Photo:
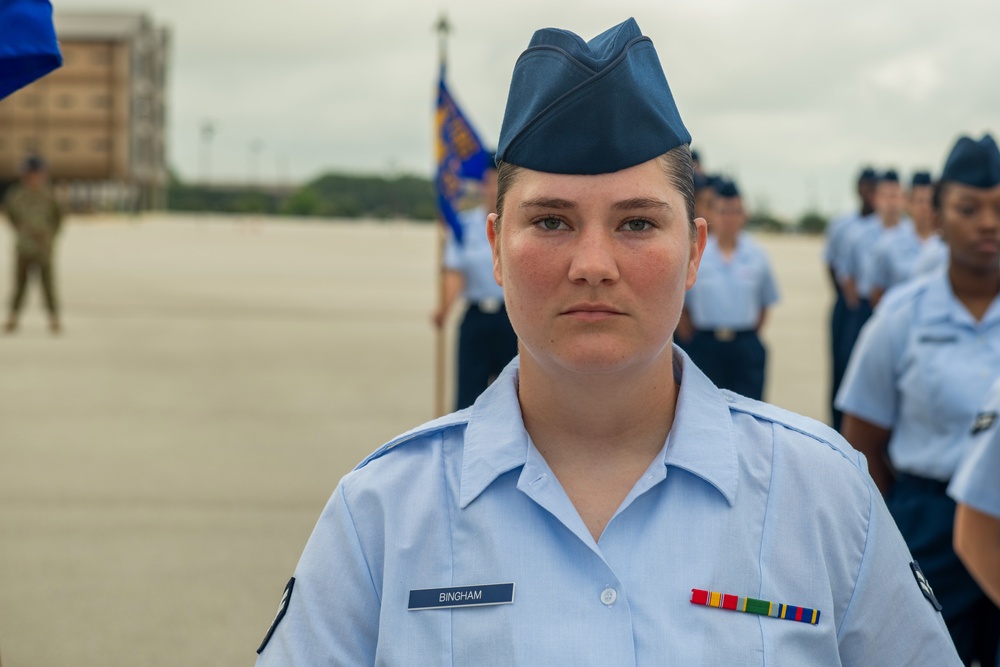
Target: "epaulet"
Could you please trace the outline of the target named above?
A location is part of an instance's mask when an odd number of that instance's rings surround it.
[[[759,401],[725,390],[721,390],[725,396],[731,410],[741,412],[779,425],[829,447],[845,458],[855,467],[863,471],[868,470],[859,452],[851,447],[849,443],[832,427],[816,420],[764,402]]]
[[[425,423],[398,436],[380,447],[356,466],[355,470],[361,469],[370,462],[382,456],[394,448],[428,435],[444,431],[454,426],[468,423],[472,408],[466,408]]]
[[[876,310],[889,313],[894,312],[910,304],[926,291],[928,284],[936,278],[937,271],[927,275],[921,276],[888,290],[876,306]]]

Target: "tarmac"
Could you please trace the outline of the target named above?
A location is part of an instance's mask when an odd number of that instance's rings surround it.
[[[71,218],[58,247],[57,264],[65,333],[49,334],[36,285],[30,293],[18,333],[0,338],[0,653],[4,667],[44,667],[70,665],[250,665],[309,534],[340,477],[392,436],[434,417],[435,332],[429,319],[436,300],[437,231],[433,225],[402,222],[308,222],[283,219],[155,215],[134,218]],[[765,325],[769,354],[768,401],[822,420],[827,417],[827,315],[832,297],[820,258],[822,238],[786,235],[758,237],[771,256],[783,298]],[[0,234],[0,295],[6,302],[12,271],[12,238],[6,227]]]

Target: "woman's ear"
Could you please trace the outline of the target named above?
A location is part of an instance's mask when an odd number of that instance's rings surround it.
[[[701,259],[707,243],[707,221],[703,218],[696,218],[694,222],[696,227],[695,233],[691,241],[691,250],[686,285],[686,289],[691,289],[695,283],[697,278],[697,274]]]
[[[502,274],[502,268],[500,248],[498,229],[499,225],[499,217],[495,212],[488,215],[486,222],[486,230],[488,239],[492,250],[494,277],[499,286],[503,287]]]

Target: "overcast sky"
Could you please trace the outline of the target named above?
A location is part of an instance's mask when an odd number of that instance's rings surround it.
[[[469,0],[198,0],[52,0],[57,10],[122,9],[145,12],[172,31],[169,102],[169,162],[185,180],[204,177],[200,129],[209,120],[216,129],[210,152],[210,179],[243,182],[252,177],[298,183],[328,170],[431,174],[433,106],[437,72],[437,43],[432,24],[446,10],[454,29],[450,42],[449,85],[486,142],[497,142],[512,66],[535,29],[550,26],[570,29],[587,39],[632,15],[654,42],[681,113],[709,170],[735,175],[753,206],[768,205],[777,213],[795,217],[812,204],[827,213],[853,206],[852,182],[861,164],[898,168],[904,175],[921,168],[938,171],[956,135],[1000,130],[1000,3],[995,0],[954,0],[934,3],[909,0],[658,0],[553,2],[544,0],[473,1]]]

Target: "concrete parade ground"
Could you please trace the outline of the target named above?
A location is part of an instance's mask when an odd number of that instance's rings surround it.
[[[436,300],[436,231],[434,226],[399,222],[322,223],[272,219],[151,215],[138,218],[71,218],[56,253],[65,332],[57,337],[48,332],[37,284],[32,284],[18,333],[0,338],[0,655],[4,667],[250,665],[313,525],[340,477],[383,441],[434,416],[434,332],[429,319]],[[820,259],[821,238],[797,236],[760,237],[773,260],[782,296],[764,332],[769,348],[768,401],[825,420],[828,377],[827,316],[831,295]],[[12,275],[12,238],[5,225],[0,235],[0,294],[5,309]]]

